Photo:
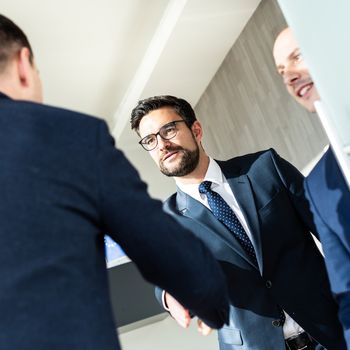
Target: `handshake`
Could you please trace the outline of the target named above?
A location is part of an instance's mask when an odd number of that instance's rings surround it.
[[[223,307],[211,313],[211,315],[203,313],[200,316],[204,319],[198,318],[197,322],[198,330],[202,335],[206,336],[210,334],[213,328],[217,329],[222,327],[223,323],[228,324],[228,312],[227,308]],[[164,292],[164,303],[167,310],[180,326],[184,328],[188,328],[194,315],[187,309],[183,306],[173,297],[169,293]]]

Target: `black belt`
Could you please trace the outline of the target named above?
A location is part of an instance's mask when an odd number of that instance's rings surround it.
[[[292,350],[297,350],[310,349],[312,344],[313,346],[315,343],[308,333],[304,332],[303,332],[294,336],[288,337],[285,341],[287,349]]]

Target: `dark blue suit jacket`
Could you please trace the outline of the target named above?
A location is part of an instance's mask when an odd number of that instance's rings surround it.
[[[109,300],[104,249],[104,233],[107,233],[119,243],[147,280],[170,289],[191,309],[218,327],[222,325],[228,308],[225,280],[219,265],[200,241],[176,223],[174,219],[162,212],[161,202],[150,199],[146,191],[146,186],[121,152],[117,150],[104,121],[69,111],[28,102],[14,101],[0,94],[0,186],[1,190],[0,211],[0,348],[16,350],[115,350],[119,348]],[[190,255],[183,247],[190,248]]]
[[[338,308],[331,293],[324,261],[309,232],[314,230],[312,219],[303,191],[303,176],[289,163],[278,156],[274,150],[266,151],[235,158],[224,162],[218,162],[236,198],[248,224],[253,237],[253,242],[260,269],[256,269],[253,262],[233,236],[213,215],[206,207],[180,190],[165,202],[165,210],[171,214],[186,227],[190,228],[211,250],[224,269],[229,286],[229,293],[231,304],[229,326],[219,330],[219,342],[221,350],[285,350],[282,328],[279,322],[279,305],[314,338],[326,348],[332,350],[346,350],[340,323],[337,316]]]
[[[325,255],[327,268],[329,276],[332,291],[339,303],[339,315],[345,331],[345,335],[348,347],[350,350],[350,192],[333,153],[330,148],[321,159],[309,175],[305,180],[305,191],[310,203],[311,208]]]

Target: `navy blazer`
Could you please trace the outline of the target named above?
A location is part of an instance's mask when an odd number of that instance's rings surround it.
[[[316,246],[309,231],[314,229],[312,218],[307,202],[303,194],[303,177],[296,168],[278,156],[274,150],[270,150],[231,159],[223,162],[218,162],[236,198],[248,224],[253,237],[252,242],[256,252],[259,268],[255,268],[254,264],[233,236],[213,215],[209,209],[179,189],[164,204],[165,210],[173,216],[186,227],[191,229],[211,250],[224,269],[229,286],[230,305],[230,325],[218,331],[220,350],[285,350],[285,346],[282,328],[279,320],[279,305],[314,338],[327,349],[339,350],[346,349],[340,324],[337,315],[338,309],[331,293],[323,258]]]
[[[0,94],[0,186],[1,190],[0,211],[0,348],[18,350],[115,350],[119,349],[109,298],[104,248],[104,232],[108,234],[119,243],[147,280],[170,289],[195,313],[201,315],[216,327],[220,327],[228,314],[228,306],[224,276],[219,265],[202,243],[169,216],[163,213],[161,202],[150,199],[146,190],[146,186],[140,179],[136,171],[117,149],[104,121],[69,111],[28,102],[12,100]],[[183,245],[189,247],[191,254],[184,250]]]
[[[348,348],[350,349],[350,192],[336,160],[332,150],[330,148],[317,164],[305,180],[305,191],[310,203],[310,205],[323,247],[332,291],[339,303],[339,313],[341,321],[343,325]]]

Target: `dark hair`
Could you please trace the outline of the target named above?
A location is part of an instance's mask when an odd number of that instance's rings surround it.
[[[143,117],[152,111],[155,110],[166,107],[173,109],[186,123],[188,127],[191,127],[193,123],[197,120],[193,109],[187,101],[183,99],[168,95],[161,96],[156,96],[145,99],[139,101],[137,105],[132,111],[130,120],[132,129],[138,132],[140,122]]]
[[[24,47],[28,48],[30,52],[30,63],[33,63],[34,56],[29,41],[24,33],[16,24],[6,17],[0,14],[0,72],[2,72],[14,54]]]

